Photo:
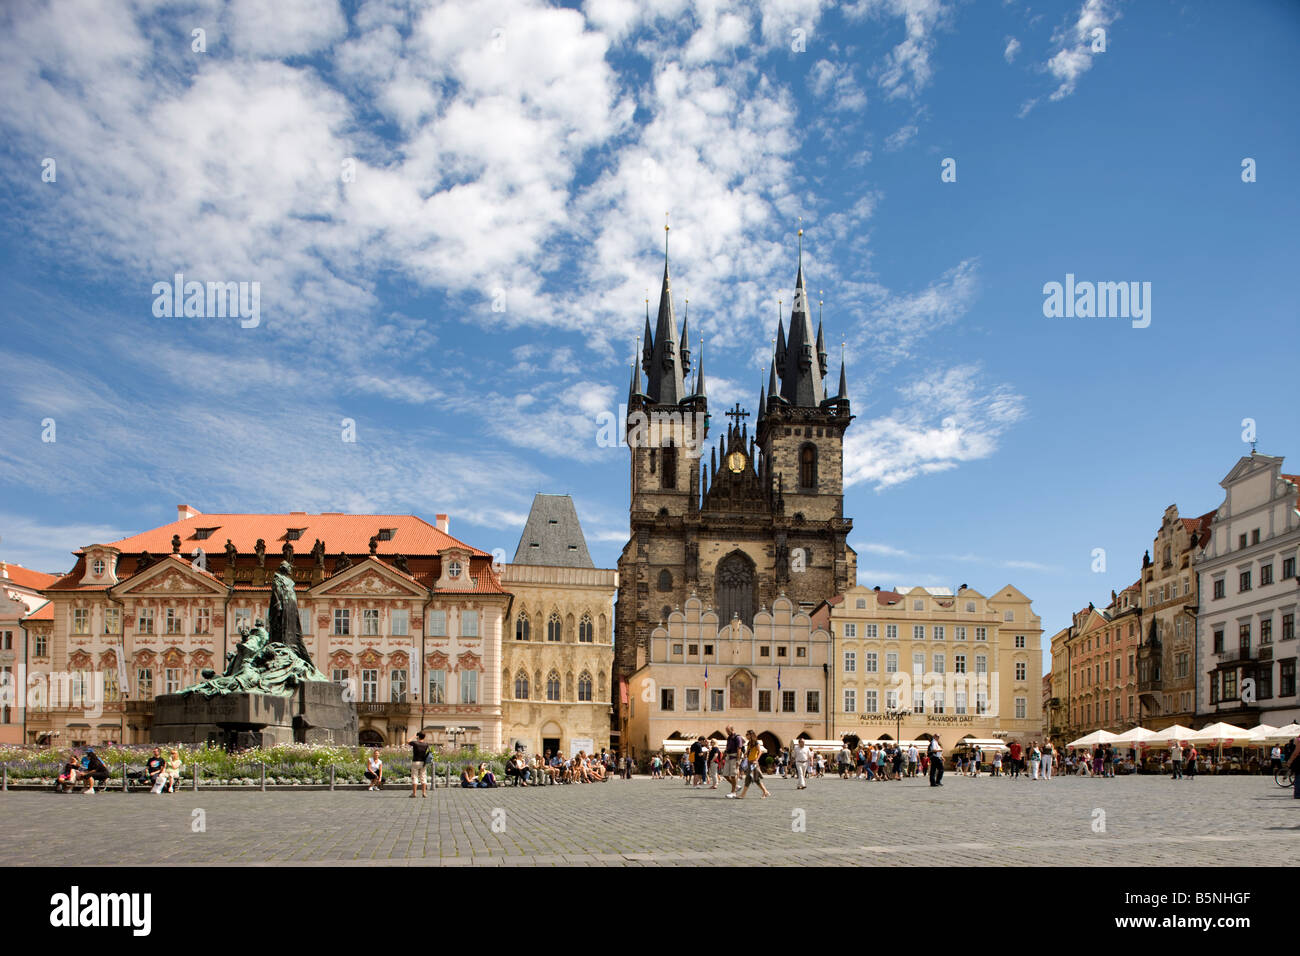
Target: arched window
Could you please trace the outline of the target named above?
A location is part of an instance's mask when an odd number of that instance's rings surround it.
[[[817,488],[817,448],[811,444],[804,444],[800,449],[799,461],[800,469],[800,487],[807,489]]]
[[[662,470],[661,485],[663,489],[677,489],[677,448],[669,446],[662,449]]]
[[[672,574],[667,570],[662,570],[658,577],[658,590],[662,592],[670,591],[672,588]]]
[[[578,636],[579,642],[586,643],[594,643],[594,628],[590,613],[584,612],[578,627]]]
[[[516,699],[525,700],[529,699],[529,680],[526,672],[520,669],[515,678],[515,693],[514,695]]]
[[[553,670],[547,675],[546,688],[546,699],[549,701],[560,701],[560,678],[557,671]]]
[[[585,670],[579,675],[577,686],[577,699],[580,701],[589,702],[593,700],[592,689],[592,676]]]
[[[517,619],[516,624],[516,632],[515,639],[518,641],[530,641],[530,622],[526,613],[521,613]]]
[[[553,642],[558,642],[562,640],[563,632],[563,627],[561,619],[558,612],[553,611],[549,618],[547,626],[547,640]]]
[[[715,591],[720,625],[726,627],[735,615],[747,626],[752,626],[756,605],[756,578],[752,561],[741,552],[733,552],[717,565]]]

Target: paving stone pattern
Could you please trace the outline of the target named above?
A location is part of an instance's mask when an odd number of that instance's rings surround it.
[[[218,864],[527,866],[552,865],[1014,866],[1019,865],[1147,866],[1292,865],[1300,858],[1300,801],[1265,777],[1228,776],[1176,782],[1164,777],[1058,778],[1048,782],[948,775],[939,789],[918,780],[880,784],[826,777],[797,792],[792,781],[769,781],[772,797],[763,801],[754,786],[743,801],[724,799],[724,790],[688,789],[679,782],[639,779],[598,784],[480,790],[436,789],[425,799],[409,799],[409,791],[345,792],[182,791],[174,795],[108,792],[92,796],[29,792],[0,793],[0,865],[197,865]],[[205,832],[193,832],[194,809],[202,809]]]

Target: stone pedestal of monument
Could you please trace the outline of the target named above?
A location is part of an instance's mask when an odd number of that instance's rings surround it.
[[[284,697],[252,692],[207,696],[195,693],[161,695],[155,699],[151,736],[153,743],[221,746],[229,749],[294,743],[356,745],[358,741],[358,720],[355,704],[343,700],[343,686],[329,681],[309,681],[298,686],[291,696]]]

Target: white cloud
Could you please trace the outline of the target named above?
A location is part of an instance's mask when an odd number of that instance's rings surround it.
[[[829,107],[832,111],[861,112],[866,109],[868,102],[866,94],[856,82],[851,66],[841,63],[835,63],[825,59],[818,59],[809,72],[809,85],[816,97],[829,99]]]
[[[1007,40],[1003,55],[1008,64],[1012,63],[1021,47],[1019,40],[1012,35]]]
[[[125,529],[94,523],[54,523],[34,520],[30,516],[3,512],[0,516],[0,557],[11,563],[50,574],[65,574],[74,564],[73,552],[87,545],[118,540],[136,532],[140,529]]]
[[[1085,0],[1072,24],[1058,29],[1051,38],[1056,50],[1043,66],[1059,85],[1050,95],[1050,100],[1058,101],[1074,93],[1081,78],[1092,67],[1093,59],[1094,30],[1105,30],[1121,15],[1111,0]],[[1023,104],[1019,115],[1023,117],[1040,101],[1037,97]]]
[[[918,132],[918,127],[913,124],[909,124],[902,127],[885,139],[885,147],[887,151],[896,151],[904,147],[914,139]]]
[[[912,557],[907,551],[887,545],[878,543],[852,543],[852,547],[860,554],[865,553],[896,557]]]
[[[974,367],[958,367],[935,373],[901,389],[903,404],[884,417],[859,422],[846,436],[844,451],[845,487],[870,482],[878,491],[921,475],[952,469],[964,462],[987,458],[997,449],[999,437],[1024,415],[1024,399],[1006,386],[982,388]]]
[[[304,55],[326,48],[346,34],[347,24],[339,5],[331,0],[277,0],[273,5],[256,0],[234,0],[231,9],[232,28],[230,35],[231,44],[237,53],[255,56],[287,56]]]
[[[889,98],[914,98],[930,83],[933,71],[930,60],[935,46],[934,33],[950,13],[941,0],[860,0],[843,8],[847,17],[858,19],[869,16],[901,18],[904,22],[905,39],[895,46],[878,70],[878,82]]]

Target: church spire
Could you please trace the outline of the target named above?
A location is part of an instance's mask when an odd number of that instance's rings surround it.
[[[680,340],[681,344],[680,352],[683,376],[688,376],[690,371],[691,361],[691,352],[689,348],[689,332],[688,328],[689,318],[689,298],[685,298],[685,311]]]
[[[706,398],[706,386],[704,368],[704,339],[701,334],[700,341],[699,360],[696,371],[696,381],[694,393],[697,398]]]
[[[816,339],[816,345],[820,378],[825,378],[828,372],[827,359],[827,354],[823,332],[822,310],[823,302],[819,289],[819,316]]]
[[[800,228],[800,258],[797,274],[794,300],[792,307],[790,334],[786,344],[781,376],[782,385],[781,396],[792,405],[800,407],[819,407],[825,396],[819,359],[816,353],[817,341],[812,328],[801,258],[802,232]]]
[[[678,405],[686,398],[682,360],[678,347],[676,323],[672,303],[667,238],[669,226],[665,225],[665,262],[657,322],[647,370],[647,395],[651,402],[663,405]]]
[[[841,372],[839,382],[839,389],[837,398],[842,402],[848,399],[846,379],[846,363],[844,351],[844,343],[842,343]]]
[[[631,364],[631,378],[629,387],[628,400],[629,407],[632,403],[634,398],[643,395],[641,388],[641,379],[636,360],[637,351],[640,351],[640,342],[638,338],[633,354],[633,360]]]

